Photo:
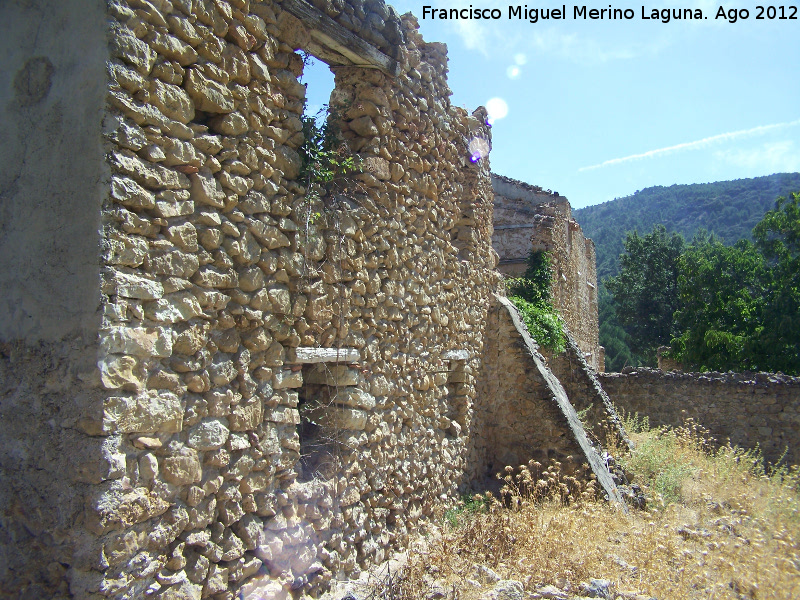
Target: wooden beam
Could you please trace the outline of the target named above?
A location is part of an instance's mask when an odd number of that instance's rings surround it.
[[[313,40],[321,45],[326,49],[331,50],[345,58],[355,66],[378,69],[390,76],[395,77],[399,75],[400,69],[397,61],[382,52],[372,45],[337,23],[327,15],[321,12],[303,0],[283,0],[282,6],[309,28]],[[324,55],[316,57],[324,61],[330,60],[330,54],[323,52],[319,53]],[[313,48],[307,48],[311,54],[316,55]]]

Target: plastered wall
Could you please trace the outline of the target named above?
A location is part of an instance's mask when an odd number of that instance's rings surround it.
[[[105,450],[101,441],[75,430],[81,407],[100,399],[96,366],[100,317],[100,207],[110,175],[103,161],[101,130],[106,88],[105,65],[108,55],[105,34],[105,3],[67,0],[59,2],[9,0],[0,4],[0,54],[4,63],[0,73],[0,121],[2,125],[0,148],[0,403],[0,596],[6,598],[68,597],[67,571],[81,561],[82,534],[73,526],[82,521],[86,488],[108,474],[99,460]]]

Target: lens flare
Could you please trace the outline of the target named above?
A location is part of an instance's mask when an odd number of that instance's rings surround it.
[[[498,97],[494,97],[487,101],[485,106],[489,116],[487,121],[491,125],[498,120],[507,116],[509,108],[505,100]]]
[[[468,150],[470,154],[470,162],[476,163],[484,157],[488,156],[490,148],[487,139],[476,137],[471,139],[468,146]]]
[[[519,53],[514,56],[514,60],[516,64],[517,65],[521,66],[526,64],[527,62],[527,57],[524,53]]]
[[[513,79],[517,79],[521,76],[522,72],[520,68],[516,65],[512,65],[507,68],[506,72],[508,77],[513,80]]]

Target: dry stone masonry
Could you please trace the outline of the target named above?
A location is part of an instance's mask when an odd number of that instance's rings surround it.
[[[584,236],[579,224],[571,217],[571,207],[567,199],[557,193],[492,173],[494,195],[494,224],[493,245],[499,256],[499,270],[512,276],[519,276],[525,271],[527,258],[531,250],[550,251],[553,273],[551,291],[554,305],[561,315],[588,363],[596,370],[604,371],[604,349],[599,343],[596,260],[594,243]]]
[[[450,104],[445,46],[424,42],[411,15],[400,16],[383,2],[317,3],[234,0],[113,0],[80,6],[67,2],[48,17],[44,3],[14,3],[2,9],[10,22],[40,23],[57,44],[10,38],[21,45],[11,64],[17,83],[4,115],[24,122],[11,132],[23,159],[15,162],[16,179],[2,184],[16,214],[32,213],[38,224],[11,222],[2,250],[23,272],[2,275],[12,294],[3,318],[3,439],[11,450],[5,459],[3,595],[91,598],[284,598],[321,589],[330,577],[353,575],[401,544],[438,499],[467,484],[470,431],[489,300],[498,280],[491,242],[492,193],[487,160],[472,163],[473,147],[490,147],[484,112],[471,114]],[[299,179],[305,85],[300,82],[304,61],[298,49],[314,53],[335,70],[336,87],[331,100],[344,139],[365,165],[345,195],[318,200]],[[74,152],[61,148],[66,187],[42,185],[35,152],[46,155],[49,136],[76,140]],[[83,75],[87,90],[72,79],[85,53],[96,59]],[[14,235],[41,245],[25,258]],[[57,281],[31,276],[38,268],[59,272]],[[66,257],[54,243],[78,247],[78,257]],[[74,13],[84,13],[91,26],[75,27]]]
[[[317,598],[332,578],[352,577],[403,545],[438,503],[482,485],[493,469],[535,458],[558,458],[577,467],[587,462],[613,501],[620,497],[572,405],[591,408],[590,419],[618,422],[590,367],[602,366],[597,337],[593,249],[570,219],[569,205],[554,194],[536,206],[525,244],[554,252],[556,303],[577,339],[565,357],[542,357],[507,300],[494,296],[502,282],[492,244],[493,212],[504,225],[504,197],[525,185],[489,175],[491,137],[483,107],[471,114],[450,104],[445,45],[423,41],[415,18],[376,0],[12,0],[0,3],[0,51],[6,57],[0,83],[0,112],[6,137],[0,147],[0,399],[0,596],[6,598],[215,600]],[[305,51],[327,63],[335,73],[331,121],[363,168],[321,195],[301,174]]]
[[[622,373],[608,373],[598,375],[603,387],[621,410],[648,417],[652,426],[680,426],[689,418],[705,426],[720,443],[730,442],[744,448],[760,448],[765,458],[774,463],[783,457],[784,464],[800,464],[800,378],[768,373],[700,373],[666,372],[653,369],[627,369]]]

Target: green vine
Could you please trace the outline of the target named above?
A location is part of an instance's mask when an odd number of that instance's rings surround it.
[[[552,304],[550,291],[551,275],[551,262],[549,253],[534,250],[529,254],[526,271],[521,278],[513,278],[506,281],[506,286],[510,299],[520,312],[523,321],[537,343],[557,354],[565,351],[566,343],[563,322]]]

